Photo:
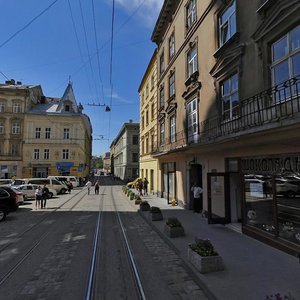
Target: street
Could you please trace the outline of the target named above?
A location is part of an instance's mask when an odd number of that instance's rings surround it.
[[[27,201],[17,212],[10,214],[6,221],[0,224],[0,299],[161,299],[208,299],[189,273],[181,259],[147,223],[137,212],[138,207],[124,196],[121,190],[121,186],[108,177],[101,177],[99,195],[95,195],[93,187],[89,196],[85,187],[72,190],[71,194],[67,194],[48,200],[46,209],[35,210],[33,201]]]

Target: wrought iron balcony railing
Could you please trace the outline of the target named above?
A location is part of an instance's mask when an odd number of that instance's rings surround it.
[[[166,152],[185,147],[191,144],[205,144],[213,141],[219,138],[224,138],[233,134],[242,134],[247,130],[254,129],[258,130],[267,124],[275,123],[288,118],[294,118],[294,122],[297,122],[296,116],[300,116],[300,75],[293,78],[255,95],[240,102],[234,117],[225,120],[223,116],[215,116],[207,119],[199,123],[196,128],[188,128],[184,131],[178,132],[175,136],[166,138],[162,141],[157,141],[153,149],[153,155],[157,152]]]

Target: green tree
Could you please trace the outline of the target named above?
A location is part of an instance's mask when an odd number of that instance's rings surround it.
[[[98,169],[102,169],[103,167],[103,160],[101,156],[100,156],[96,163],[96,168]]]

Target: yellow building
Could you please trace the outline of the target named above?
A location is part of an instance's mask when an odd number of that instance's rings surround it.
[[[147,178],[149,182],[149,191],[155,193],[158,191],[158,160],[152,157],[151,154],[154,150],[157,138],[157,51],[155,50],[150,61],[140,85],[139,89],[140,101],[140,171],[139,173],[141,178]]]
[[[83,108],[81,104],[77,105],[71,84],[69,83],[62,98],[56,98],[42,97],[40,103],[27,112],[24,119],[23,150],[23,161],[22,178],[33,177],[46,177],[50,175],[70,175],[82,177],[86,177],[90,172],[90,168],[92,133],[92,127],[88,116],[82,113]]]

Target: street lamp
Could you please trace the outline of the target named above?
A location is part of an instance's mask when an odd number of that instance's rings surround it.
[[[94,102],[92,103],[88,103],[89,106],[100,106],[104,107],[105,105],[105,112],[110,112],[111,110],[111,109],[108,105],[104,104],[95,104]]]

